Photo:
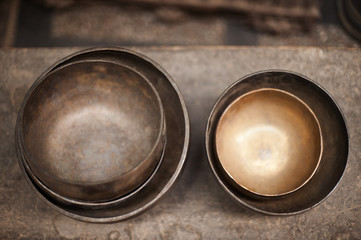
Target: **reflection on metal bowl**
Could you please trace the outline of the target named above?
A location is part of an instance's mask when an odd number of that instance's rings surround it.
[[[348,151],[348,135],[346,125],[342,114],[335,102],[323,88],[305,77],[295,73],[278,70],[271,70],[256,73],[245,77],[234,83],[220,96],[213,109],[208,120],[206,135],[206,149],[211,168],[218,182],[231,197],[241,204],[254,210],[269,214],[284,215],[298,213],[314,207],[326,198],[338,184],[346,167]]]
[[[275,196],[289,193],[298,189],[308,181],[316,170],[322,153],[322,142],[321,131],[317,119],[310,109],[298,98],[286,92],[269,88],[267,89],[260,89],[243,95],[230,104],[221,117],[217,126],[215,143],[218,158],[222,166],[227,173],[237,184],[254,193],[266,196]]]
[[[148,81],[132,70],[112,63],[102,62],[79,62],[64,66],[52,72],[38,82],[30,91],[20,114],[18,133],[23,156],[30,169],[41,182],[58,194],[72,199],[91,202],[100,202],[114,199],[130,192],[136,188],[147,179],[157,165],[164,147],[164,138],[165,130],[163,110],[159,96]]]
[[[183,169],[189,141],[189,121],[183,98],[170,76],[154,61],[136,52],[120,48],[92,48],[75,53],[54,64],[38,78],[26,95],[18,115],[15,136],[19,165],[30,185],[41,198],[52,207],[64,214],[79,220],[93,222],[112,222],[124,220],[138,215],[151,207],[172,187]]]

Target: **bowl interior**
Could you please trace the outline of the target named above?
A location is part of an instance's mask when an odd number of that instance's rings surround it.
[[[281,90],[269,88],[263,88],[244,94],[232,102],[223,113],[217,125],[215,146],[218,158],[225,171],[237,184],[253,193],[266,196],[275,196],[289,193],[296,190],[305,184],[312,176],[316,170],[322,155],[322,141],[321,130],[317,119],[310,108],[296,96]]]
[[[149,155],[156,143],[162,130],[162,116],[160,100],[152,86],[140,75],[125,67],[107,62],[81,62],[64,67],[51,73],[40,83],[30,96],[24,108],[22,127],[25,148],[29,156],[30,165],[38,167],[51,175],[65,182],[86,183],[96,183],[108,181],[124,174],[135,168]]]
[[[332,192],[336,188],[342,177],[346,166],[349,146],[348,137],[348,133],[345,120],[339,108],[333,98],[321,86],[309,79],[299,74],[283,70],[267,70],[246,76],[233,84],[223,93],[216,103],[212,111],[208,120],[206,138],[205,137],[207,154],[212,171],[221,187],[229,194],[232,199],[251,209],[264,213],[275,215],[287,215],[299,213],[310,209],[325,200]],[[266,88],[278,89],[286,92],[299,99],[310,108],[316,117],[321,130],[322,148],[321,159],[317,168],[310,179],[300,188],[287,194],[272,197],[255,194],[241,187],[226,172],[218,159],[215,142],[217,126],[222,115],[229,105],[241,96],[251,92]]]

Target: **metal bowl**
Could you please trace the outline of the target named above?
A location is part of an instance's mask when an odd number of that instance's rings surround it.
[[[100,202],[93,202],[70,199],[51,190],[40,181],[31,170],[24,158],[23,146],[21,144],[19,131],[21,115],[21,111],[19,112],[15,135],[16,139],[16,149],[19,165],[24,177],[37,195],[52,208],[67,216],[80,220],[88,222],[113,222],[125,220],[136,216],[142,213],[151,207],[172,188],[182,172],[185,164],[189,141],[190,130],[188,114],[183,98],[176,84],[163,68],[151,59],[141,54],[128,49],[120,48],[91,48],[74,53],[60,60],[48,68],[38,79],[43,79],[50,74],[65,66],[81,62],[104,62],[118,65],[124,68],[127,68],[149,81],[156,91],[160,98],[163,107],[164,119],[167,127],[165,134],[166,143],[162,152],[161,158],[151,174],[141,185],[132,191],[118,198],[112,200]],[[40,80],[33,85],[36,86]]]
[[[211,168],[219,183],[233,199],[254,210],[269,214],[284,215],[302,212],[318,204],[328,196],[340,181],[347,163],[348,147],[348,135],[346,125],[341,112],[334,101],[327,92],[318,85],[305,77],[295,73],[277,70],[259,72],[245,77],[228,88],[217,101],[209,117],[206,134],[206,149]]]
[[[119,198],[131,192],[147,180],[160,161],[165,144],[165,121],[162,104],[158,93],[149,81],[138,73],[129,68],[111,62],[101,61],[81,61],[67,64],[52,71],[45,76],[37,80],[26,95],[18,117],[17,129],[19,150],[30,175],[54,193],[69,199],[87,202],[104,202]]]
[[[233,101],[223,113],[218,123],[215,135],[215,144],[218,160],[231,179],[244,188],[253,193],[265,196],[277,196],[289,193],[298,189],[310,179],[316,170],[322,155],[322,142],[321,131],[317,119],[310,108],[297,97],[284,91],[270,88],[262,88],[245,94]]]

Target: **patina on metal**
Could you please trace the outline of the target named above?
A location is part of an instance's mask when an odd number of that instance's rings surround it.
[[[100,222],[113,222],[136,216],[150,207],[171,188],[183,168],[189,140],[189,121],[184,102],[177,87],[166,72],[151,60],[142,55],[129,50],[116,48],[95,48],[76,53],[56,63],[40,76],[29,91],[19,112],[16,130],[16,145],[20,166],[26,178],[31,185],[48,204],[66,215],[83,221]],[[73,167],[71,163],[60,163],[56,161],[70,161],[68,154],[76,164],[83,163],[79,158],[90,156],[99,157],[99,161],[105,161],[104,165],[95,161],[92,157],[83,166],[68,173],[67,168]],[[129,181],[133,186],[120,194],[120,189],[124,184],[129,186]],[[99,198],[88,199],[88,195],[99,192]],[[125,155],[124,163],[112,162],[114,158],[122,159]],[[39,139],[39,146],[34,145],[32,138]],[[70,108],[55,107],[57,104],[68,106]],[[75,189],[66,188],[63,192],[61,188],[69,185]],[[41,124],[37,124],[40,117],[44,120]],[[94,144],[78,144],[87,141]],[[51,151],[50,147],[55,147],[56,152]],[[111,193],[104,199],[104,193]],[[34,162],[33,155],[39,157]],[[143,163],[145,171],[140,171]],[[62,97],[63,90],[67,97]],[[68,193],[73,190],[74,196]],[[40,158],[43,154],[48,158]],[[112,195],[115,191],[119,195]],[[84,148],[79,150],[76,146]],[[137,174],[126,175],[133,172]],[[42,109],[45,113],[38,112]],[[96,147],[103,146],[107,149]],[[60,182],[60,187],[55,185]],[[114,148],[108,148],[114,144]],[[138,182],[136,188],[134,182]]]
[[[323,88],[305,77],[295,73],[279,70],[270,70],[252,74],[241,79],[229,87],[220,97],[216,103],[209,117],[206,130],[206,146],[207,154],[211,168],[218,182],[231,197],[242,205],[263,213],[278,215],[288,215],[302,212],[315,206],[321,202],[334,190],[341,178],[347,163],[348,147],[348,133],[343,115],[333,99]]]
[[[68,198],[91,202],[99,202],[111,200],[129,193],[143,183],[152,172],[160,159],[164,147],[165,131],[163,110],[160,98],[150,83],[144,78],[128,68],[107,62],[80,62],[64,66],[52,72],[42,79],[32,88],[26,98],[20,113],[19,132],[20,145],[24,158],[31,170],[43,184],[55,192]]]
[[[312,177],[316,170],[322,155],[322,142],[321,131],[316,117],[308,106],[295,96],[284,91],[270,88],[264,88],[244,94],[231,103],[221,116],[216,129],[215,142],[218,159],[226,172],[237,184],[253,193],[265,196],[277,196],[289,193],[298,189],[302,186]]]

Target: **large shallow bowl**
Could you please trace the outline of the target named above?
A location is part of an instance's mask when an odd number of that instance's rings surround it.
[[[59,61],[42,74],[39,79],[48,78],[69,67],[86,64],[104,64],[111,68],[127,69],[126,71],[136,79],[140,78],[149,83],[141,83],[151,85],[154,91],[144,90],[143,95],[152,99],[152,94],[158,95],[163,108],[164,119],[163,126],[167,126],[167,131],[161,131],[161,138],[164,148],[159,151],[160,155],[152,171],[139,187],[120,197],[110,200],[99,202],[92,202],[86,201],[84,205],[53,190],[41,180],[31,166],[22,149],[24,145],[20,140],[20,119],[24,119],[19,113],[16,131],[17,152],[20,166],[27,180],[34,189],[48,204],[64,214],[83,221],[100,222],[110,222],[128,219],[141,213],[151,206],[171,188],[183,169],[189,141],[189,122],[185,105],[178,89],[167,73],[153,61],[146,57],[133,51],[117,48],[95,48],[78,52]],[[163,127],[158,125],[154,129],[158,132]],[[108,91],[118,91],[114,85]],[[131,102],[127,102],[130,108],[135,107]],[[120,74],[115,69],[114,78]],[[110,136],[114,133],[110,131],[105,136]],[[145,127],[142,134],[150,130]],[[156,111],[152,116],[158,119]],[[153,108],[148,106],[145,113]],[[135,123],[143,119],[133,119]],[[143,102],[145,107],[150,103]],[[116,102],[113,98],[109,103]],[[168,139],[165,145],[164,139]],[[100,78],[104,75],[100,74]]]
[[[206,149],[211,168],[218,182],[231,197],[240,203],[254,210],[269,214],[284,215],[297,213],[309,209],[318,204],[330,194],[340,181],[347,163],[348,147],[348,135],[344,119],[341,112],[335,102],[325,90],[315,83],[305,77],[295,73],[278,70],[271,70],[253,74],[245,77],[234,83],[220,96],[211,113],[208,121],[206,135]]]

